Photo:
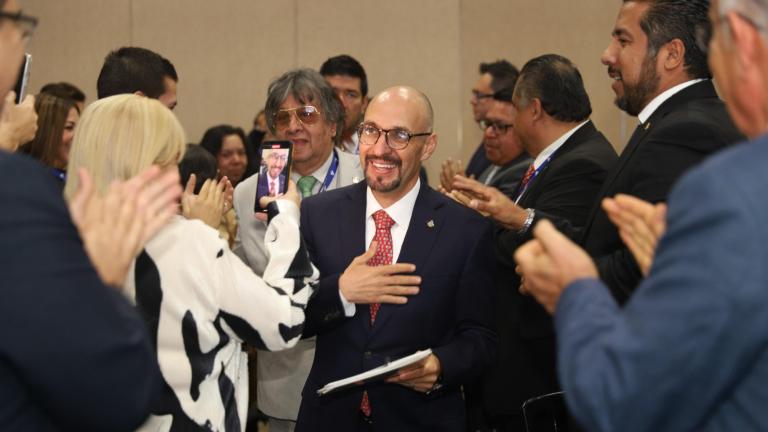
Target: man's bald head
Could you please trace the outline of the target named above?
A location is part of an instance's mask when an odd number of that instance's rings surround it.
[[[437,136],[433,132],[433,111],[430,101],[423,92],[408,86],[395,86],[387,89],[375,96],[366,110],[363,124],[360,129],[360,156],[367,184],[380,204],[385,207],[394,203],[414,187],[418,180],[421,163],[430,157],[437,145]]]
[[[430,100],[424,93],[419,90],[409,86],[395,86],[386,89],[374,97],[370,104],[389,102],[396,100],[409,104],[414,104],[420,117],[420,125],[424,131],[433,131],[434,116],[433,109]]]

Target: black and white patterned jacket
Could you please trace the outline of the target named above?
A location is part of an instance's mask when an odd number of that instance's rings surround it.
[[[127,281],[127,292],[145,318],[154,343],[163,380],[162,398],[153,407],[152,414],[140,430],[162,431],[191,430],[244,431],[248,398],[247,357],[242,348],[243,341],[269,351],[290,348],[300,339],[304,322],[304,310],[317,282],[318,272],[310,262],[301,240],[298,225],[298,209],[292,201],[280,200],[270,205],[265,243],[271,257],[262,279],[255,275],[228,247],[215,230],[196,220],[187,220],[179,216],[153,238],[137,259]]]

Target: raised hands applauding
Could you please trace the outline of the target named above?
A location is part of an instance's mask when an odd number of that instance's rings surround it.
[[[176,212],[178,199],[181,193],[178,170],[163,170],[154,165],[129,180],[113,182],[103,197],[94,190],[92,178],[84,168],[79,171],[79,187],[68,204],[72,220],[78,230],[86,251],[99,276],[105,284],[120,288],[124,282],[131,263],[147,242]]]

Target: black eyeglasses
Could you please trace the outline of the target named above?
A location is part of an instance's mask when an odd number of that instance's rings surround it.
[[[381,133],[385,133],[385,142],[391,149],[400,150],[405,148],[413,137],[428,136],[433,132],[413,133],[403,128],[395,128],[387,130],[379,128],[371,123],[363,123],[358,129],[359,141],[361,145],[374,145],[380,137]]]
[[[471,93],[472,93],[472,97],[478,100],[487,98],[491,98],[494,97],[494,93],[483,93],[477,90],[472,90]]]
[[[24,15],[21,11],[13,13],[4,12],[0,11],[0,19],[4,18],[13,21],[18,27],[22,36],[22,40],[27,41],[31,38],[38,23],[38,18],[27,15]]]
[[[479,120],[478,124],[481,130],[485,131],[489,128],[491,128],[492,132],[497,135],[502,135],[506,133],[509,128],[513,127],[514,125],[500,122],[496,122],[488,120]]]

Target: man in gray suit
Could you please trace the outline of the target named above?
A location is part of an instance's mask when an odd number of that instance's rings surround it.
[[[700,51],[710,50],[709,63],[734,123],[751,141],[720,152],[683,176],[670,194],[666,233],[661,238],[650,273],[624,307],[620,308],[598,276],[597,268],[588,256],[545,221],[534,229],[536,238],[515,253],[528,289],[553,315],[557,333],[559,378],[570,410],[587,431],[727,431],[768,430],[768,313],[768,274],[764,268],[768,251],[768,203],[764,198],[768,183],[765,168],[768,157],[768,27],[768,3],[754,0],[714,0],[710,6],[709,16],[712,28],[705,26],[698,31]]]
[[[337,100],[333,90],[318,72],[308,69],[300,69],[287,72],[270,84],[265,110],[268,129],[279,139],[291,141],[293,145],[293,162],[291,170],[291,177],[304,197],[355,183],[363,178],[359,158],[351,154],[335,150],[334,143],[338,138],[343,124],[343,109]],[[293,349],[276,353],[259,351],[257,365],[258,388],[257,395],[259,409],[270,417],[270,432],[293,431],[301,400],[301,392],[314,359],[315,342],[313,338],[300,341]],[[262,218],[254,214],[254,204],[258,181],[258,173],[239,183],[234,193],[234,204],[239,222],[235,251],[258,275],[262,274],[267,262],[264,240],[266,225]]]

